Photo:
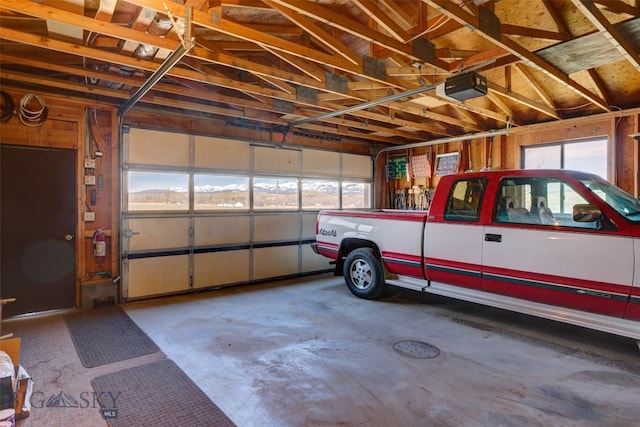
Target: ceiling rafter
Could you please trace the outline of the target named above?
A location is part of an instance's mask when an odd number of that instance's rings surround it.
[[[554,4],[554,0],[543,0],[542,4],[550,15],[556,26],[558,31],[562,36],[562,40],[565,41],[569,39],[569,30],[565,24],[564,20],[560,14],[557,10]]]
[[[262,0],[268,5],[278,11],[289,20],[294,23],[305,31],[319,43],[356,65],[362,66],[362,59],[351,50],[307,18],[304,16],[271,0]]]
[[[145,60],[90,48],[82,47],[66,42],[35,36],[6,28],[0,27],[0,38],[17,41],[35,46],[62,52],[74,51],[79,55],[89,58],[152,72],[158,68],[159,64],[153,61]],[[227,77],[215,77],[209,74],[175,66],[166,74],[173,76],[209,83],[234,90],[246,91],[289,101],[295,101],[295,97],[283,92],[231,80]]]
[[[386,31],[399,42],[403,42],[409,39],[409,35],[405,32],[403,28],[399,26],[387,12],[380,9],[378,2],[370,0],[352,0],[357,6],[369,16],[372,20],[376,22],[378,26]]]
[[[628,61],[640,72],[640,56],[629,42],[607,19],[604,15],[592,1],[580,0],[571,0],[575,7],[579,9],[589,20],[605,37],[608,41],[612,43],[621,54]]]
[[[501,110],[503,111],[514,125],[518,126],[520,125],[520,121],[511,108],[493,91],[489,91],[487,94],[488,98]]]
[[[593,3],[597,3],[609,10],[616,13],[623,13],[628,15],[632,17],[640,15],[640,3],[636,0],[636,5],[634,6],[620,0],[593,0]]]
[[[265,46],[312,61],[338,69],[358,76],[367,79],[379,80],[378,77],[366,74],[362,68],[348,61],[323,52],[264,33],[257,31],[247,26],[235,23],[222,19],[218,22],[212,21],[207,13],[200,11],[193,11],[192,22],[196,25],[241,39],[252,41]],[[155,10],[160,13],[165,13],[164,4],[174,16],[184,16],[185,12],[184,6],[173,2],[167,3],[157,0],[127,0],[128,2]],[[403,82],[399,82],[388,79],[382,79],[383,82],[387,82],[390,86],[399,89],[406,89]]]
[[[100,22],[91,18],[69,14],[62,14],[56,9],[43,5],[27,3],[17,0],[3,0],[0,7],[28,14],[35,17],[44,18],[48,16],[65,23],[75,23],[88,30],[93,29],[107,35],[130,41],[135,45],[144,44],[173,51],[178,45],[177,41],[171,40],[122,27],[114,24]],[[297,84],[303,84],[318,90],[326,90],[324,86],[317,84],[324,81],[323,77],[314,76],[313,82],[297,76],[293,76],[289,73],[273,67],[260,66],[254,62],[235,57],[216,48],[215,43],[202,40],[198,37],[197,42],[207,47],[207,51],[197,47],[193,48],[191,54],[200,59],[227,66],[234,66],[240,69],[270,77],[280,78],[292,84],[294,78]],[[106,57],[102,58],[99,51],[95,51],[94,59],[109,61]],[[136,66],[131,62],[120,65]],[[21,40],[18,35],[14,40]],[[146,69],[153,71],[152,67]],[[211,55],[213,50],[215,55]]]
[[[509,38],[501,35],[497,36],[491,35],[481,30],[478,17],[471,15],[458,6],[448,1],[442,0],[422,0],[432,4],[436,5],[439,10],[462,24],[470,27],[478,34],[484,38],[507,50],[518,57],[522,62],[535,68],[583,97],[607,112],[611,111],[609,107],[605,101],[572,79],[567,75],[551,64],[535,54],[529,51]]]
[[[269,128],[278,129],[306,118],[303,133],[308,131],[375,144],[399,144],[515,125],[528,125],[549,118],[557,120],[598,112],[603,106],[617,109],[639,106],[640,77],[615,48],[572,3],[547,0],[510,0],[504,4],[491,0],[432,0],[265,0],[86,0],[84,12],[67,10],[55,0],[39,1],[0,0],[0,48],[1,86],[17,90],[30,90],[116,106],[141,87],[179,43],[169,15],[181,26],[186,6],[194,7],[193,30],[197,45],[142,99],[143,109],[170,110],[221,123],[248,123],[267,131],[262,135],[269,140]],[[580,0],[607,18],[600,24],[616,28],[638,52],[635,37],[640,29],[640,0]],[[471,70],[485,74],[491,83],[488,94],[473,101],[456,101],[454,96],[438,97],[435,89],[418,97],[404,95],[427,85],[434,88],[452,75]],[[71,40],[58,31],[48,31],[47,22],[59,22],[77,30],[85,36]],[[357,105],[396,95],[395,101],[360,111]],[[341,110],[350,111],[339,116],[325,117]],[[513,92],[520,87],[527,96]]]
[[[515,69],[523,76],[525,80],[534,90],[543,101],[549,108],[548,112],[544,113],[551,115],[550,113],[552,110],[556,114],[551,116],[557,119],[561,119],[560,115],[557,112],[557,108],[553,101],[549,95],[542,86],[536,80],[529,70],[522,64],[518,63],[514,65]],[[527,105],[533,108],[533,104]]]
[[[598,75],[597,71],[593,69],[587,70],[587,74],[593,83],[596,90],[603,98],[607,101],[608,105],[614,105],[611,100],[604,82],[603,82],[602,78]]]
[[[563,34],[561,33],[532,28],[513,25],[507,24],[501,24],[501,30],[504,34],[534,38],[553,40],[563,40]]]
[[[406,10],[403,3],[391,0],[378,0],[375,2],[383,6],[390,16],[395,21],[403,23],[406,27],[410,27],[414,25],[414,18]]]
[[[226,76],[207,73],[207,82],[218,85],[220,81],[225,81],[227,87],[244,93],[255,98],[260,95],[282,99],[289,94],[282,94],[275,96],[272,90],[265,89],[261,90],[254,86],[237,82],[231,83]],[[86,93],[99,93],[103,95],[123,99],[130,97],[130,93],[126,91],[111,93],[112,89],[108,90],[80,84],[66,85],[62,82],[40,78],[41,82],[53,87],[68,89],[73,86],[76,90],[87,89],[82,91]],[[411,112],[417,115],[435,120],[443,120],[449,123],[468,128],[475,129],[476,127],[468,123],[462,122],[456,119],[439,114],[426,112],[419,109],[413,109],[406,107],[402,107],[398,104],[404,111]],[[396,126],[405,126],[441,135],[448,135],[440,128],[420,121],[397,120]],[[388,116],[383,114],[362,111],[352,114],[367,120],[377,120],[383,122],[388,121]],[[111,79],[133,85],[140,85],[144,83],[144,79],[137,79],[113,76]],[[187,96],[194,96],[182,91],[168,90],[170,86],[158,84],[157,90],[166,91]],[[236,98],[229,97],[224,100],[216,92],[215,99],[222,102],[228,102],[232,99],[236,99],[233,103],[241,106],[247,102],[239,103]],[[387,133],[397,133],[405,138],[414,134],[401,132],[394,132],[394,128],[384,128]],[[320,105],[313,107],[327,110],[340,108],[338,106],[327,103],[324,107]],[[182,77],[179,68],[173,68],[169,74],[178,77]],[[98,78],[105,78],[105,73],[92,72],[91,76]],[[124,57],[123,59],[135,62],[143,62],[132,58]],[[5,38],[4,29],[0,29],[0,37]],[[184,74],[191,75],[195,72],[184,70]],[[289,101],[294,102],[294,95],[289,95]],[[67,66],[59,70],[72,71]],[[89,53],[90,49],[85,48],[84,53]],[[369,130],[371,124],[363,128]],[[125,62],[125,66],[131,63]],[[10,78],[6,74],[4,78]],[[192,80],[198,82],[197,78]],[[113,62],[113,58],[108,59]],[[150,61],[143,61],[149,63]],[[125,95],[118,95],[120,93]]]
[[[201,92],[193,91],[188,93],[183,90],[169,89],[168,85],[159,83],[153,91],[143,97],[140,102],[156,105],[184,108],[191,108],[203,112],[237,118],[247,118],[243,108],[235,112],[229,109],[211,105],[191,102],[182,99],[178,100],[155,95],[156,89],[181,95],[196,97],[206,100]],[[44,84],[48,86],[68,90],[72,90],[88,94],[101,95],[123,100],[129,99],[132,94],[128,91],[122,90],[106,89],[95,86],[47,78],[48,79],[36,78],[27,74],[4,70],[0,70],[0,79],[11,80],[35,84]],[[328,120],[326,121],[334,123],[369,131],[382,132],[415,140],[425,139],[418,134],[397,130],[367,122],[342,119]],[[261,121],[277,124],[281,124],[280,115],[271,110],[267,110],[261,103],[255,103],[256,111],[263,110],[253,116],[259,116]],[[319,125],[301,126],[318,131],[341,133],[335,129]],[[215,94],[216,99],[220,101],[230,101],[238,105],[237,98],[223,96]],[[380,119],[379,115],[367,114],[365,119]],[[388,138],[381,138],[378,140],[390,143],[395,141]],[[354,132],[347,132],[350,137],[355,137]],[[267,113],[274,113],[274,116],[266,116]],[[425,124],[424,129],[432,129]]]
[[[560,119],[560,118],[556,111],[541,103],[537,102],[518,94],[511,91],[507,88],[505,88],[493,83],[489,83],[489,90],[499,95],[545,114],[551,117],[556,119]]]
[[[411,44],[399,42],[393,38],[382,34],[364,25],[359,24],[332,10],[312,2],[291,2],[284,0],[271,0],[293,9],[302,14],[332,26],[340,30],[358,37],[394,52],[404,55],[415,61],[424,61],[424,59],[415,55],[412,49]],[[436,59],[430,64],[445,71],[447,68],[446,64]]]

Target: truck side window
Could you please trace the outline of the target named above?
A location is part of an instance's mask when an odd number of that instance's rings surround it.
[[[486,186],[486,178],[473,178],[471,179],[462,179],[455,182],[452,186],[447,202],[444,213],[444,219],[454,221],[477,222],[479,219],[482,202]]]
[[[572,214],[573,206],[577,204],[584,204],[588,202],[565,182],[555,178],[537,177],[512,177],[501,180],[495,207],[494,222],[505,223],[513,223],[586,228],[596,228],[597,224],[593,222],[577,222],[573,220]]]

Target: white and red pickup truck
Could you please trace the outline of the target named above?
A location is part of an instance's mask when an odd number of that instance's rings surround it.
[[[455,298],[551,319],[632,338],[640,345],[640,200],[596,175],[562,170],[513,170],[509,171],[485,171],[444,176],[440,178],[428,211],[373,210],[367,211],[323,210],[317,216],[315,251],[335,261],[335,275],[344,275],[347,286],[355,296],[370,299],[381,297],[387,285],[391,285]]]

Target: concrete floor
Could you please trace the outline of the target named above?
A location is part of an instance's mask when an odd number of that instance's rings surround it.
[[[162,352],[94,368],[82,367],[65,324],[63,312],[6,321],[3,329],[22,337],[22,363],[35,380],[35,388],[45,397],[61,392],[76,396],[92,392],[91,379],[99,375],[167,357],[175,361],[238,426],[527,426],[637,426],[640,419],[640,354],[633,340],[486,307],[408,291],[399,291],[384,300],[368,301],[351,296],[341,277],[322,276],[127,303],[122,306],[132,318],[160,346]],[[60,426],[106,426],[96,407],[66,408],[40,408],[33,409],[30,417],[17,423],[19,427]],[[404,340],[420,340],[436,346],[441,354],[431,359],[412,359],[393,350],[394,343]]]
[[[522,315],[403,290],[381,301],[368,301],[352,297],[341,278],[325,275],[298,280],[228,289],[124,304],[127,313],[205,392],[239,426],[565,426],[632,426],[640,422],[640,353],[632,340]],[[402,340],[420,340],[438,347],[441,355],[428,359],[408,358],[393,350],[394,343]]]

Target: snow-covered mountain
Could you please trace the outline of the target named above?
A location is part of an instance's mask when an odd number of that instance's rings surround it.
[[[297,181],[287,181],[277,185],[266,183],[254,183],[255,191],[269,193],[292,194],[298,191]],[[248,191],[248,184],[229,184],[227,185],[196,185],[193,190],[197,193],[213,193],[236,192],[244,192]],[[335,194],[338,190],[338,186],[332,183],[317,181],[311,183],[303,181],[302,186],[302,191],[309,192],[318,192],[330,194]],[[366,184],[360,183],[351,183],[343,185],[343,194],[359,194],[363,192]],[[188,189],[183,187],[172,187],[167,191],[182,193],[186,193]],[[137,193],[160,193],[166,191],[161,189],[148,189]]]

